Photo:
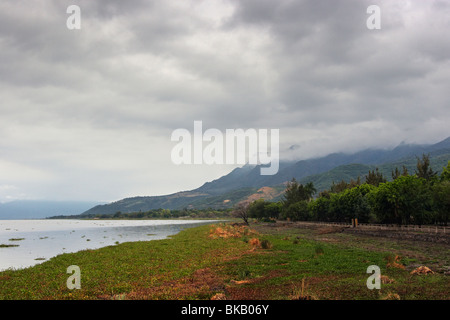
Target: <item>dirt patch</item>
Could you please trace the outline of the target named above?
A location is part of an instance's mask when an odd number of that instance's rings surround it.
[[[321,235],[326,234],[337,233],[341,233],[345,231],[348,227],[327,227],[323,228],[320,228],[317,232],[317,234]]]
[[[406,240],[435,243],[450,244],[450,234],[443,234],[435,233],[437,234],[429,233],[424,233],[409,231],[385,230],[375,230],[359,228],[347,228],[346,232],[353,234],[375,237],[379,237],[395,239]]]
[[[273,299],[273,296],[283,288],[278,285],[261,285],[270,279],[286,275],[287,273],[286,271],[278,270],[273,270],[266,276],[238,281],[230,281],[230,283],[225,289],[226,300],[266,300]]]
[[[177,280],[165,282],[160,285],[149,288],[142,288],[136,289],[127,294],[124,298],[134,300],[148,299],[152,300],[159,299],[174,300],[190,298],[209,299],[209,297],[218,292],[223,291],[225,287],[224,283],[224,279],[219,276],[209,268],[197,269],[190,277],[185,277]],[[108,299],[114,298],[111,296],[104,297]]]
[[[330,291],[329,283],[332,283],[339,278],[333,275],[326,275],[318,277],[310,277],[304,278],[300,281],[292,282],[289,286],[290,294],[287,295],[293,300],[319,300],[325,297],[325,299],[340,299],[336,294],[331,297],[329,296],[331,292],[340,293],[337,291]]]
[[[270,299],[274,292],[276,286],[271,287],[262,284],[266,281],[285,274],[285,272],[279,271],[272,271],[266,276],[256,278],[241,280],[230,280],[220,276],[210,268],[196,270],[190,277],[186,277],[175,281],[166,282],[158,286],[151,288],[146,288],[136,289],[129,293],[121,296],[121,298],[134,300],[149,299],[153,300],[158,299],[174,300],[190,298],[200,299],[223,300],[263,300]],[[110,295],[99,296],[100,299],[116,299],[116,296]]]
[[[264,288],[256,287],[230,287],[226,289],[225,297],[226,295],[226,300],[270,300],[270,291],[274,289],[265,287]]]
[[[209,268],[204,268],[206,269],[200,269],[195,272],[190,280],[190,282],[198,287],[205,286],[206,286],[212,291],[216,291],[221,290],[223,289],[223,285],[224,279],[221,278],[214,272]]]
[[[359,227],[355,228],[340,226],[325,226],[319,223],[295,222],[277,221],[276,223],[256,224],[252,226],[257,232],[278,235],[282,235],[287,239],[299,236],[302,238],[334,244],[338,244],[343,247],[358,247],[371,251],[384,252],[388,251],[405,257],[407,260],[412,259],[416,263],[425,264],[436,272],[441,273],[450,274],[450,269],[444,266],[450,266],[449,254],[450,232],[447,234],[418,234],[411,230],[407,231],[393,230],[377,230]],[[344,228],[344,232],[330,233],[326,232],[322,236],[318,231],[322,229],[331,232],[335,228]],[[448,240],[444,240],[445,236],[449,238]]]
[[[247,199],[243,201],[250,203],[259,199],[271,200],[272,199],[278,196],[285,191],[277,191],[276,189],[269,187],[262,187],[255,193],[247,197]]]
[[[256,248],[256,247],[250,245],[250,249],[242,252],[237,255],[233,256],[227,256],[223,257],[223,262],[238,260],[245,256],[245,255],[258,254],[270,254],[283,253],[287,253],[287,251],[266,251],[260,248]]]
[[[248,236],[257,235],[258,233],[254,230],[251,229],[247,226],[235,224],[234,225],[228,224],[229,225],[215,226],[214,224],[210,230],[209,238],[213,239],[224,238],[238,238],[244,236]]]

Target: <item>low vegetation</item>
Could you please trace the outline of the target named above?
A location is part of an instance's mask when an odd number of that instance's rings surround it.
[[[322,232],[322,226],[303,227],[294,223],[252,223],[250,227],[242,224],[224,223],[197,227],[184,230],[170,239],[124,243],[95,250],[87,250],[58,256],[33,267],[21,270],[9,270],[0,273],[0,299],[193,299],[288,299],[312,300],[335,299],[447,299],[450,288],[446,266],[450,266],[448,246],[436,244],[431,247],[416,242],[394,241],[332,231]],[[382,280],[381,289],[368,289],[366,283],[368,276],[367,267],[375,264],[381,268]],[[66,283],[68,277],[67,266],[79,265],[81,273],[81,289],[68,289]]]

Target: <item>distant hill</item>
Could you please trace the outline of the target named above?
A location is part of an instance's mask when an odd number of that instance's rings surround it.
[[[383,150],[367,149],[353,154],[335,153],[319,158],[297,161],[299,162],[285,162],[280,163],[280,170],[276,175],[270,176],[261,176],[259,166],[246,166],[236,169],[229,174],[211,182],[208,182],[196,190],[202,192],[212,194],[222,193],[234,189],[246,187],[260,188],[264,186],[270,186],[277,185],[290,180],[294,177],[299,181],[306,177],[319,174],[333,169],[339,166],[351,164],[376,165],[406,161],[413,161],[415,166],[415,157],[420,156],[424,153],[443,154],[450,153],[450,137],[434,145],[420,145],[402,144],[391,150]]]
[[[39,219],[57,215],[73,215],[80,214],[93,207],[99,204],[98,202],[65,201],[48,201],[26,200],[18,200],[5,203],[0,203],[0,219],[4,220],[19,219]]]
[[[425,154],[429,154],[433,170],[440,172],[450,159],[450,137],[440,142],[430,145],[422,145],[402,144],[391,150],[384,150],[368,149],[353,154],[339,153],[334,153],[324,157],[293,162],[281,162],[279,172],[272,176],[260,176],[260,166],[245,165],[220,178],[204,184],[195,190],[175,193],[170,195],[127,198],[119,201],[94,207],[82,214],[113,214],[119,211],[123,213],[143,211],[162,208],[169,209],[198,208],[229,208],[241,201],[259,198],[263,195],[266,200],[276,200],[281,198],[286,182],[296,178],[300,183],[313,182],[318,192],[330,188],[333,182],[356,180],[360,176],[362,182],[369,171],[378,167],[387,179],[391,180],[391,173],[397,166],[400,170],[404,164],[410,173],[414,174],[418,158]]]
[[[401,171],[404,164],[410,174],[414,174],[417,163],[417,158],[413,156],[392,162],[376,165],[351,164],[339,166],[333,169],[323,173],[306,177],[302,179],[299,179],[299,182],[304,184],[308,182],[313,182],[314,186],[319,192],[323,190],[329,189],[333,182],[339,182],[343,180],[347,182],[351,180],[355,180],[360,176],[361,182],[365,182],[365,177],[370,170],[375,170],[377,167],[388,181],[392,180],[391,172],[397,168]],[[450,150],[446,153],[442,153],[439,151],[429,153],[430,156],[431,166],[433,170],[440,173],[445,165],[446,166],[450,158]]]

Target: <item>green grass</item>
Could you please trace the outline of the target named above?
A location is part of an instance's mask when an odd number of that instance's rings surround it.
[[[350,235],[340,234],[333,235],[340,241],[335,244],[318,240],[308,232],[298,237],[298,230],[284,230],[280,233],[273,232],[263,236],[274,245],[263,254],[257,255],[246,255],[241,259],[228,264],[227,271],[229,275],[238,274],[245,268],[254,282],[246,285],[249,292],[257,288],[262,288],[272,293],[267,297],[275,299],[286,299],[290,297],[286,288],[290,286],[292,291],[298,290],[303,279],[308,287],[307,292],[316,299],[343,299],[347,300],[372,299],[385,299],[393,296],[402,299],[448,299],[450,290],[450,282],[447,276],[437,273],[433,275],[411,275],[409,270],[405,270],[387,267],[387,257],[404,253],[405,247],[410,251],[414,250],[414,244],[402,243],[393,240],[389,247],[384,239],[356,239]],[[366,283],[367,279],[371,274],[366,273],[369,265],[376,265],[380,267],[382,276],[386,276],[394,282],[381,284],[381,290],[368,290]],[[425,256],[420,259],[414,258],[402,257],[400,262],[407,266],[413,263],[431,261]],[[448,263],[448,248],[441,252],[441,257],[435,257],[443,263]],[[367,250],[367,243],[371,243],[372,249]],[[434,245],[438,251],[442,246]],[[265,281],[257,281],[259,277]],[[419,248],[424,251],[428,248]]]
[[[171,239],[122,243],[116,246],[110,246],[95,250],[84,250],[76,253],[62,254],[43,263],[23,270],[8,270],[0,273],[0,299],[97,299],[104,296],[112,296],[133,291],[148,293],[150,298],[159,298],[164,297],[158,290],[153,297],[150,289],[154,287],[159,287],[191,275],[194,271],[215,263],[219,263],[223,254],[231,254],[243,247],[248,247],[245,243],[234,238],[227,242],[219,241],[205,241],[209,231],[209,225],[197,228],[184,230]],[[66,286],[66,280],[70,275],[65,273],[69,265],[76,265],[80,267],[81,273],[81,290],[69,290]],[[165,297],[174,299],[179,298],[176,292],[169,292]]]
[[[264,277],[274,271],[278,275],[259,285],[275,291],[277,286],[281,288],[290,283],[299,283],[305,278],[321,278],[325,281],[318,287],[333,285],[337,289],[344,286],[352,288],[352,297],[357,298],[371,298],[371,293],[366,286],[366,281],[369,274],[366,274],[367,267],[373,264],[383,266],[383,254],[354,248],[341,249],[334,245],[320,243],[310,240],[304,240],[295,245],[291,240],[283,240],[281,236],[264,236],[274,245],[267,253],[259,255],[248,255],[239,260],[229,264],[227,272],[231,275],[235,273],[239,275],[242,269],[247,269],[252,278]]]
[[[242,233],[240,237],[214,238],[209,237],[212,226],[203,226],[187,229],[169,239],[124,243],[95,250],[87,250],[58,256],[33,267],[21,270],[0,272],[0,299],[210,299],[215,293],[224,293],[228,299],[292,299],[300,296],[316,299],[382,299],[393,297],[404,299],[447,299],[450,288],[448,277],[440,273],[423,276],[412,276],[408,270],[387,267],[387,262],[398,254],[402,255],[399,262],[406,265],[438,260],[444,263],[448,262],[445,258],[448,252],[437,246],[435,251],[401,242],[367,238],[359,238],[346,234],[326,234],[327,238],[322,238],[310,230],[286,228],[281,230],[263,224],[254,226],[260,234]],[[369,265],[379,265],[382,275],[395,281],[381,285],[381,290],[368,290],[366,280],[370,275],[365,272]],[[67,275],[66,270],[69,265],[78,265],[81,271],[81,290],[69,290],[66,286]],[[261,248],[252,248],[249,240],[255,237],[261,239]],[[413,251],[415,256],[407,255]]]

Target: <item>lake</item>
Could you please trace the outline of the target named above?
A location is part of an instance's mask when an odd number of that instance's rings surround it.
[[[124,242],[137,241],[145,241],[163,239],[175,234],[186,228],[212,223],[217,220],[63,220],[44,220],[0,220],[0,272],[9,268],[18,269],[29,267],[45,261],[59,254],[75,252],[87,249],[95,249]]]

